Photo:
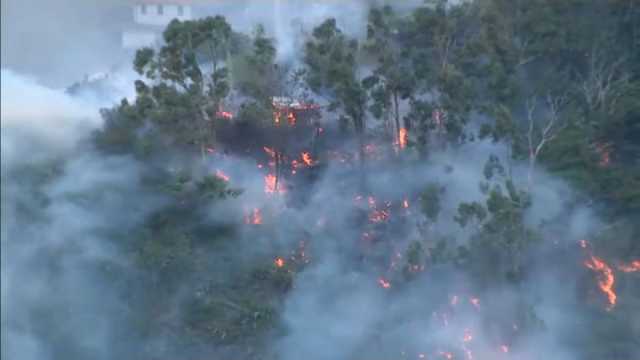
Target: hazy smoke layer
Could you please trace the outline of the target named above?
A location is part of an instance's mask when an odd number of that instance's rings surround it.
[[[31,360],[69,358],[113,359],[114,331],[121,326],[126,309],[116,293],[117,274],[129,268],[127,262],[114,249],[114,240],[137,224],[155,203],[138,185],[139,173],[137,165],[127,158],[106,158],[95,155],[90,149],[82,145],[92,130],[101,125],[96,107],[2,69],[2,238],[2,358]]]

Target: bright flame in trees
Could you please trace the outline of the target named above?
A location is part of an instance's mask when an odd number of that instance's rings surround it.
[[[399,140],[399,145],[400,149],[405,149],[408,141],[408,133],[407,129],[403,128],[400,128],[399,131],[399,137],[398,142]]]
[[[284,267],[285,263],[285,260],[282,258],[279,257],[274,260],[274,262],[275,266],[279,268],[280,268]]]
[[[302,155],[302,159],[307,166],[312,166],[313,164],[313,160],[311,157],[310,153],[306,152],[303,152]]]
[[[287,118],[289,125],[294,126],[296,123],[296,119],[297,121],[295,114],[293,112],[289,112],[287,116]]]
[[[229,182],[230,178],[229,176],[224,173],[224,172],[220,170],[216,170],[216,177],[217,177],[226,182]]]
[[[257,225],[262,224],[262,215],[260,209],[256,208],[249,213],[249,214],[245,216],[245,222],[246,224],[250,224]]]
[[[588,268],[593,270],[598,273],[598,285],[601,291],[607,296],[608,302],[607,310],[611,310],[616,304],[617,296],[613,289],[615,278],[612,270],[610,266],[606,264],[603,260],[595,256],[591,255],[589,259],[585,260],[584,265]]]
[[[383,278],[382,277],[378,279],[378,282],[381,287],[387,289],[391,288],[391,283]]]

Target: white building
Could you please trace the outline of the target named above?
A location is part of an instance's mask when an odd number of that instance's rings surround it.
[[[137,49],[146,46],[152,46],[158,43],[161,38],[162,31],[174,18],[183,21],[193,19],[193,1],[187,0],[132,0],[133,24],[122,32],[122,46],[126,49]]]

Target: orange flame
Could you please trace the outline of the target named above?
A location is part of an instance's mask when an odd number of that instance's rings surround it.
[[[378,280],[379,285],[383,288],[387,289],[391,288],[391,283],[383,278],[381,276]]]
[[[275,267],[282,268],[285,264],[285,260],[282,258],[279,257],[274,260]]]
[[[408,139],[408,133],[407,129],[403,128],[400,128],[399,131],[399,137],[398,142],[399,140],[399,145],[400,149],[404,149],[406,147]]]
[[[216,177],[217,177],[226,182],[229,182],[230,178],[229,176],[224,173],[224,172],[220,170],[216,170]]]
[[[233,114],[229,112],[223,111],[218,111],[216,114],[217,117],[220,118],[224,119],[229,120],[233,119]]]
[[[369,216],[369,220],[374,223],[378,223],[386,221],[389,217],[389,212],[385,210],[374,210]]]
[[[404,209],[405,207],[405,209],[409,208],[409,203],[407,199],[404,199],[402,205]]]
[[[477,309],[479,309],[480,305],[480,300],[477,298],[473,297],[469,299],[469,302]]]
[[[509,347],[506,345],[502,345],[501,344],[500,349],[503,353],[508,353],[509,351]]]
[[[595,256],[591,255],[589,259],[585,260],[584,265],[588,268],[593,270],[599,274],[598,285],[602,292],[607,296],[608,302],[607,311],[611,310],[616,304],[617,296],[613,289],[615,278],[612,269],[601,259]]]
[[[302,159],[307,166],[311,166],[313,165],[313,161],[311,157],[310,153],[306,152],[303,152],[302,155]]]
[[[289,112],[287,116],[287,119],[289,123],[289,125],[293,126],[295,125],[297,120],[295,114],[293,112]]]
[[[636,272],[640,271],[640,260],[635,260],[628,264],[620,264],[618,267],[619,270],[626,273]]]
[[[250,224],[257,225],[262,224],[262,218],[261,211],[257,208],[255,208],[251,213],[245,216],[245,222],[246,224]]]

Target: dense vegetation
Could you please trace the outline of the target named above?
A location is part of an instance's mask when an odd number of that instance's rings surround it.
[[[140,187],[146,196],[162,200],[132,230],[108,229],[109,237],[135,268],[121,274],[103,267],[97,276],[127,301],[129,329],[115,337],[143,342],[161,338],[166,347],[156,351],[129,345],[122,353],[137,352],[132,358],[198,358],[211,353],[248,359],[279,358],[270,345],[289,331],[282,315],[289,293],[314,279],[302,276],[314,263],[314,237],[341,239],[340,244],[356,256],[340,268],[346,273],[385,267],[403,238],[397,270],[377,280],[382,291],[403,291],[440,277],[465,274],[478,297],[506,288],[517,294],[508,308],[488,304],[482,321],[485,330],[516,350],[526,339],[549,330],[545,316],[536,310],[540,301],[527,295],[537,272],[545,268],[576,288],[573,300],[566,303],[581,321],[566,326],[581,328],[565,340],[577,359],[631,359],[640,353],[640,273],[615,270],[618,300],[614,307],[597,287],[603,273],[586,265],[593,256],[613,267],[640,259],[640,6],[633,0],[478,0],[451,6],[439,0],[401,14],[390,7],[370,8],[365,39],[352,38],[329,18],[307,34],[299,59],[278,60],[277,45],[259,26],[251,36],[235,32],[223,17],[171,23],[164,33],[163,46],[138,50],[133,66],[142,78],[135,83],[137,98],[102,112],[106,125],[93,136],[95,150],[105,157],[131,156],[141,169]],[[314,230],[322,214],[308,221],[308,229],[278,216],[277,206],[295,209],[322,208],[312,196],[339,152],[346,165],[343,175],[353,181],[334,192],[346,197],[377,197],[377,205],[354,206],[347,219],[328,218],[355,232],[355,236]],[[244,214],[246,224],[211,220],[211,208],[242,207],[249,190],[218,174],[213,163],[226,156],[245,157],[272,168],[277,183],[266,191],[283,203],[262,208],[258,222],[252,206]],[[444,173],[455,171],[457,164],[441,158],[476,145],[495,144],[492,151],[479,150],[486,162],[476,184],[481,197],[456,194],[455,214],[444,211],[452,189],[444,181],[410,172],[414,168],[447,166]],[[549,177],[566,183],[574,191],[562,204],[568,215],[575,209],[588,209],[601,223],[582,249],[568,228],[567,216],[536,223],[530,221],[535,204],[542,210],[549,198],[535,197],[553,184]],[[421,190],[384,206],[373,191],[379,167],[407,169]],[[302,100],[314,110],[299,114],[296,126],[274,120],[273,96]],[[406,220],[388,220],[404,208],[403,200],[419,220],[418,232],[405,233]],[[404,347],[394,348],[387,343],[379,353],[364,352],[368,358],[404,358]],[[297,170],[289,164],[304,150],[310,151],[313,161]],[[364,251],[357,244],[363,233],[376,239]],[[56,168],[37,177],[46,183],[59,174]],[[377,329],[371,341],[384,344],[385,329]],[[456,359],[466,359],[463,349],[450,349]],[[448,233],[436,225],[444,221],[450,228]],[[273,241],[281,237],[301,239],[297,241]],[[517,321],[519,333],[508,332]],[[490,316],[502,310],[502,319]]]

